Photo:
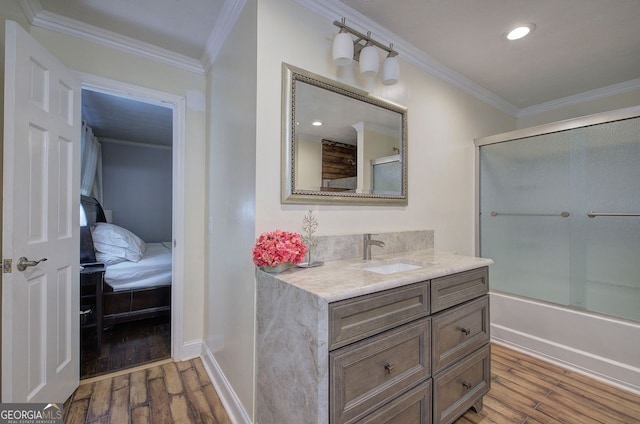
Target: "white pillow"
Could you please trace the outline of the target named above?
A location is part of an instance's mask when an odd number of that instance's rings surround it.
[[[146,245],[139,237],[127,230],[114,224],[102,223],[97,223],[92,233],[94,245],[97,252],[108,254],[112,256],[119,257],[134,262],[138,262],[142,257],[146,250]]]
[[[127,261],[125,258],[105,253],[100,252],[96,252],[96,262],[102,263],[107,266],[116,264]]]

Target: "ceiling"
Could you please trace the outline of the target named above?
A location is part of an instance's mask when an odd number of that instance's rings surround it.
[[[94,135],[102,142],[130,142],[171,147],[173,142],[173,112],[170,108],[94,91],[82,90],[82,118],[92,130]]]
[[[640,0],[404,0],[400,3],[383,0],[342,0],[345,4],[390,30],[436,60],[519,108],[525,108],[640,78]],[[517,23],[535,23],[536,29],[527,38],[511,42],[502,37],[505,31]]]
[[[385,43],[393,42],[400,58],[421,68],[514,116],[572,99],[579,100],[602,94],[640,88],[640,0],[401,0],[293,0],[331,21],[345,16],[349,25],[360,30],[371,30],[373,38]],[[32,24],[69,32],[77,36],[79,32],[94,34],[93,41],[107,40],[113,45],[120,43],[149,55],[202,73],[215,57],[217,45],[222,43],[244,0],[21,0],[21,4]],[[529,37],[513,42],[506,41],[502,35],[512,24],[531,21],[537,28]]]

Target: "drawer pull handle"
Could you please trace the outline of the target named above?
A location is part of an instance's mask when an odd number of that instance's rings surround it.
[[[461,331],[464,335],[469,335],[471,331],[470,329],[462,328]]]
[[[471,384],[470,384],[466,382],[462,382],[463,388],[464,386],[465,391],[467,391],[472,387]]]
[[[390,375],[393,370],[394,370],[395,366],[396,365],[392,365],[388,363],[384,365],[384,366],[386,373]]]

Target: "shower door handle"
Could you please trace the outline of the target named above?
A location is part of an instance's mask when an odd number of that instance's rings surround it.
[[[595,212],[591,211],[586,213],[589,218],[594,218],[598,216],[607,217],[640,217],[640,213],[611,213]]]

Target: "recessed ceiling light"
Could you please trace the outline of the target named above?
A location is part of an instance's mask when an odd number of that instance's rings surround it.
[[[504,34],[506,38],[511,41],[520,39],[526,36],[532,32],[535,28],[535,24],[528,23],[526,24],[521,24],[513,27]]]
[[[314,126],[320,126],[324,124],[320,121],[313,121],[312,124]]]

